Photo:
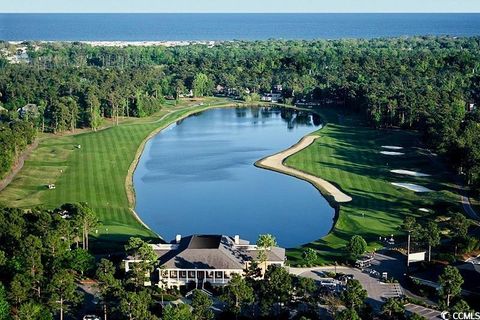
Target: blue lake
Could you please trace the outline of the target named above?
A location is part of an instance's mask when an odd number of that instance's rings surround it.
[[[148,141],[134,175],[134,184],[136,195],[136,211],[145,223],[167,240],[173,239],[176,234],[215,234],[238,235],[254,242],[259,234],[268,233],[275,235],[280,245],[290,247],[301,245],[326,235],[332,226],[335,212],[317,189],[308,183],[288,176],[258,168],[253,165],[257,160],[285,149],[296,143],[303,136],[321,127],[321,119],[309,113],[277,108],[230,108],[210,110],[197,114],[169,127]]]

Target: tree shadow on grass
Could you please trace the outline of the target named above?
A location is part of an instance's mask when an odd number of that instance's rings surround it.
[[[145,241],[149,243],[166,243],[163,239],[157,237],[149,236],[143,236],[131,234],[121,233],[113,233],[109,234],[102,234],[98,236],[91,236],[89,250],[96,254],[113,254],[121,252],[124,253],[124,247],[127,243],[131,237],[138,237]]]

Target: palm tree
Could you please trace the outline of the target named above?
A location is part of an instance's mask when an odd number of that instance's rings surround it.
[[[277,246],[276,240],[275,237],[270,234],[262,234],[264,235],[260,235],[258,239],[256,244],[259,250],[258,256],[257,259],[262,263],[264,263],[264,273],[267,269],[267,264],[268,256],[267,251],[268,251],[273,247]]]

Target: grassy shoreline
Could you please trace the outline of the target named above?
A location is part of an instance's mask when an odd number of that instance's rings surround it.
[[[134,162],[142,142],[163,128],[193,113],[200,112],[210,108],[229,106],[236,106],[234,101],[223,99],[207,98],[195,101],[182,101],[176,106],[167,106],[158,114],[145,118],[132,118],[124,119],[119,126],[108,126],[96,132],[82,130],[76,134],[66,134],[58,136],[50,135],[43,136],[38,147],[26,161],[24,166],[7,188],[0,193],[0,201],[8,206],[28,208],[38,206],[53,208],[67,202],[86,201],[96,212],[102,224],[93,234],[97,241],[97,248],[115,248],[131,236],[159,239],[157,235],[136,217],[128,199],[126,184],[128,172]],[[56,186],[56,190],[48,190],[45,185],[53,182]],[[81,149],[76,148],[81,144]]]
[[[138,165],[140,158],[143,153],[146,143],[152,138],[159,133],[174,123],[182,120],[194,114],[211,109],[218,108],[222,108],[235,107],[240,103],[224,102],[219,104],[207,104],[200,107],[196,107],[177,110],[173,112],[167,114],[157,121],[162,123],[159,127],[152,131],[141,143],[136,151],[134,159],[131,164],[128,171],[125,183],[125,187],[127,191],[127,194],[130,206],[133,208],[135,205],[135,192],[133,184],[133,174]],[[168,116],[172,118],[167,120]]]
[[[378,240],[380,236],[401,235],[400,226],[405,215],[412,215],[421,219],[427,215],[417,209],[428,208],[433,216],[442,214],[446,207],[459,207],[457,190],[448,170],[438,161],[433,161],[417,147],[421,145],[415,132],[399,130],[376,130],[361,124],[361,119],[353,115],[342,115],[328,108],[318,110],[319,115],[326,121],[326,125],[314,134],[321,136],[308,147],[286,159],[288,166],[322,178],[333,183],[353,198],[352,202],[339,204],[335,223],[331,231],[327,236],[300,247],[289,249],[287,253],[291,264],[300,266],[303,262],[302,253],[307,246],[319,250],[318,264],[332,264],[343,260],[343,249],[352,235],[357,234],[362,236],[368,241],[371,250],[381,246]],[[422,194],[393,186],[390,182],[414,182],[429,187],[437,192]],[[382,145],[398,145],[404,147],[405,156],[388,156],[380,154]],[[408,169],[433,174],[429,177],[412,177],[397,175],[391,172],[392,169]]]
[[[177,110],[167,114],[157,121],[162,123],[159,127],[152,131],[140,144],[135,154],[134,159],[129,167],[125,181],[125,188],[129,204],[130,210],[139,223],[153,232],[149,226],[143,221],[135,210],[135,203],[136,199],[135,195],[135,191],[133,183],[133,176],[145,147],[146,143],[156,135],[174,123],[184,119],[194,114],[211,109],[233,107],[238,105],[238,103],[226,102],[216,104],[207,104],[200,107],[195,107]],[[173,119],[166,119],[171,116]],[[161,234],[157,236],[161,239]]]
[[[352,203],[338,203],[321,188],[317,188],[335,209],[336,213],[332,230],[327,236],[301,247],[288,249],[288,258],[293,265],[302,264],[301,254],[306,246],[319,250],[321,257],[318,262],[326,265],[341,260],[342,249],[351,234],[360,234],[368,240],[372,248],[376,246],[378,237],[399,233],[398,225],[406,214],[421,215],[415,208],[424,207],[435,209],[442,197],[452,204],[454,195],[451,184],[443,177],[446,173],[441,171],[441,177],[419,178],[408,178],[412,182],[417,182],[442,191],[437,195],[420,195],[391,186],[388,179],[408,180],[406,177],[395,176],[385,169],[390,168],[401,169],[430,170],[430,161],[415,149],[417,138],[413,132],[390,130],[379,131],[358,124],[359,119],[339,115],[329,108],[316,111],[327,122],[323,129],[310,133],[321,136],[308,147],[284,159],[284,163],[290,167],[326,180],[354,198]],[[12,206],[27,207],[42,205],[53,207],[69,202],[88,201],[97,213],[103,225],[96,233],[96,247],[107,249],[114,248],[131,236],[159,239],[157,235],[142,221],[135,211],[135,195],[133,185],[133,174],[148,140],[173,123],[191,115],[209,109],[223,107],[232,107],[245,104],[223,99],[205,99],[202,104],[189,105],[183,102],[178,106],[166,108],[157,115],[141,119],[126,119],[118,126],[108,126],[97,132],[83,132],[73,135],[56,136],[43,138],[16,178],[0,195],[0,201]],[[405,158],[409,165],[402,167],[401,159],[388,158],[390,165],[381,162],[387,158],[379,155],[377,150],[381,144],[404,144],[413,155]],[[46,190],[45,183],[56,183],[57,190]],[[76,149],[76,145],[82,145],[82,150]],[[384,195],[385,190],[392,195]]]

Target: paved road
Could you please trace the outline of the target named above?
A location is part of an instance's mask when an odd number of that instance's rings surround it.
[[[77,313],[78,319],[82,319],[83,315],[95,315],[100,316],[101,314],[98,309],[97,303],[94,297],[98,295],[98,290],[94,282],[85,281],[78,284],[79,289],[84,293],[84,300],[79,311]],[[69,318],[67,315],[67,319],[72,319],[74,318]]]
[[[363,288],[367,290],[368,294],[367,302],[376,310],[380,310],[383,303],[384,298],[400,296],[404,293],[399,284],[388,284],[380,282],[377,278],[373,277],[369,274],[353,268],[341,267],[337,267],[337,272],[341,272],[347,274],[351,274],[362,284]],[[321,273],[327,271],[333,272],[335,267],[318,267],[320,268],[305,269],[299,270],[293,268],[289,271],[293,274],[303,277],[311,278],[319,282],[325,276]]]
[[[462,195],[461,194],[461,199],[462,205],[464,210],[470,218],[480,221],[480,217],[475,211],[472,207],[468,196]]]
[[[406,257],[399,253],[392,251],[375,253],[375,258],[370,269],[376,270],[381,274],[386,271],[388,278],[393,278],[399,281],[399,283],[393,284],[383,283],[373,276],[356,268],[344,267],[337,266],[337,272],[353,275],[355,279],[359,280],[363,287],[367,290],[368,296],[368,301],[376,310],[380,309],[385,298],[394,297],[401,295],[411,296],[423,300],[428,304],[434,304],[433,302],[421,297],[417,296],[405,289],[406,282],[407,280],[405,276],[406,272]],[[326,267],[304,268],[290,268],[290,272],[295,275],[307,277],[314,279],[318,281],[322,278],[322,271],[326,271],[335,272],[335,266],[328,266]]]
[[[480,221],[480,215],[476,213],[474,209],[472,208],[468,195],[468,189],[465,185],[464,187],[462,180],[458,177],[456,179],[457,183],[457,187],[460,191],[461,202],[464,210],[467,215],[471,218],[475,220]],[[433,154],[431,150],[425,149],[421,149],[425,151],[426,151],[429,158],[434,161],[437,161],[436,155]]]
[[[290,273],[299,276],[311,278],[315,280],[320,281],[322,277],[326,277],[321,273],[326,271],[331,272],[335,271],[347,274],[352,274],[362,285],[366,289],[368,294],[368,298],[367,302],[376,310],[380,310],[383,303],[384,299],[391,297],[397,297],[403,295],[404,291],[401,284],[395,283],[391,284],[381,282],[378,278],[360,270],[360,269],[341,266],[328,266],[326,267],[304,268],[290,268]],[[381,273],[384,272],[388,272],[388,277],[392,277],[399,279],[403,276],[405,268],[404,263],[396,257],[393,257],[377,253],[375,256],[375,260],[371,268]]]

